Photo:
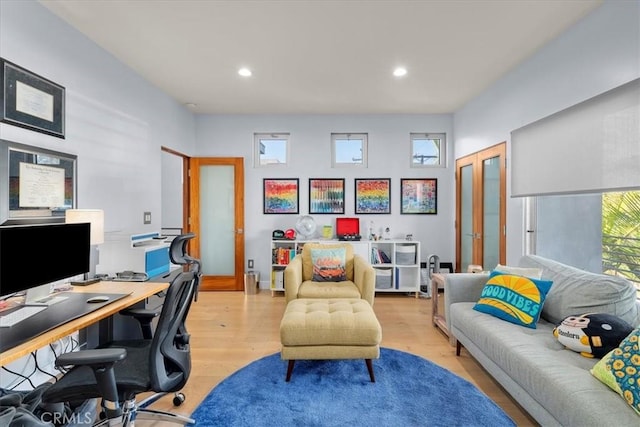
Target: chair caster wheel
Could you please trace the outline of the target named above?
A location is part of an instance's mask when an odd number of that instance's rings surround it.
[[[185,395],[182,393],[177,393],[174,395],[173,402],[174,406],[180,406],[185,400]]]

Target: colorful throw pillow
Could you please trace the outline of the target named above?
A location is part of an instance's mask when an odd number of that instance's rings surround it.
[[[607,313],[594,313],[577,316],[569,316],[563,320],[561,324],[554,328],[553,333],[554,337],[563,345],[567,348],[574,351],[579,352],[582,356],[592,358],[601,358],[619,345],[621,341],[633,331],[633,327],[621,318]]]
[[[590,371],[592,375],[622,396],[629,405],[640,415],[640,350],[639,346],[640,338],[640,328],[637,328],[628,335],[617,348],[613,350],[603,357]]]
[[[474,307],[475,310],[489,314],[512,323],[535,329],[547,294],[552,285],[552,281],[538,280],[516,275],[505,274],[495,271],[490,274],[489,279],[482,291],[480,298]]]
[[[336,282],[346,280],[346,252],[345,248],[334,248],[326,249],[311,249],[311,256],[313,267],[313,271],[312,280],[318,282]]]

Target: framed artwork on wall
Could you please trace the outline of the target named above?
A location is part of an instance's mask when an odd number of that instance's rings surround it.
[[[344,204],[345,198],[344,187],[345,179],[323,179],[309,178],[309,214],[345,214]]]
[[[0,120],[6,123],[33,130],[60,138],[65,138],[65,88],[57,84],[8,61],[0,58],[0,72],[2,83],[0,90]]]
[[[433,178],[427,179],[403,179],[401,181],[401,214],[437,214],[437,179]]]
[[[263,181],[263,214],[299,214],[299,178],[265,178]]]
[[[0,152],[8,154],[8,159],[0,169],[5,168],[4,173],[0,175],[0,194],[4,194],[0,204],[0,225],[10,225],[36,223],[54,223],[65,222],[65,213],[67,209],[75,209],[77,205],[77,155],[60,152],[0,139]]]
[[[390,202],[391,178],[355,178],[355,214],[391,214]]]

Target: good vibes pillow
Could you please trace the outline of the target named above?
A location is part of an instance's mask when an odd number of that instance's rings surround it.
[[[552,281],[540,280],[494,271],[489,278],[474,309],[484,313],[489,314],[512,323],[535,329],[541,313],[545,298],[552,285]]]

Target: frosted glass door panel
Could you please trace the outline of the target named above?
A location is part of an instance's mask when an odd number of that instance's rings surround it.
[[[473,253],[473,240],[474,236],[473,231],[473,167],[471,165],[461,167],[461,253],[461,272],[466,272],[469,265],[474,263],[472,261]]]
[[[483,160],[483,260],[482,265],[484,270],[492,270],[499,263],[500,233],[500,169],[499,156]]]
[[[204,274],[216,276],[233,276],[235,264],[235,223],[234,214],[235,210],[234,201],[234,166],[200,166],[200,223],[201,241],[200,248]]]

